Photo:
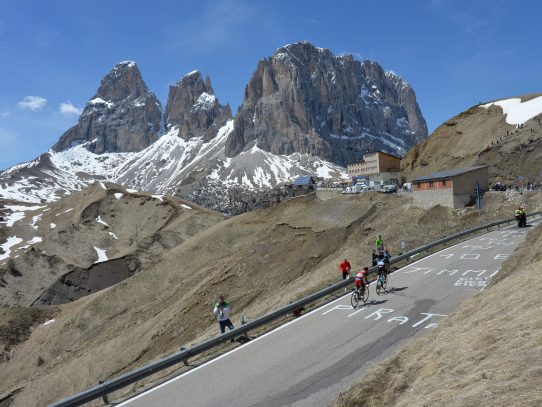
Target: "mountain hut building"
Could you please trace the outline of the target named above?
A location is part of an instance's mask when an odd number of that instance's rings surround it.
[[[364,154],[362,161],[346,165],[348,174],[352,179],[356,178],[358,179],[362,178],[367,179],[377,184],[394,184],[399,185],[401,182],[401,175],[400,164],[401,158],[395,156],[381,151]]]
[[[478,182],[479,189],[484,192],[489,190],[489,185],[488,166],[473,166],[469,167],[449,170],[433,173],[427,176],[418,177],[412,180],[413,197],[415,205],[428,209],[436,205],[440,205],[456,209],[461,209],[475,200],[475,186]]]

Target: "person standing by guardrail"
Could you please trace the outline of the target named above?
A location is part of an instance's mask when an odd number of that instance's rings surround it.
[[[214,316],[218,320],[221,332],[223,335],[225,332],[226,327],[233,331],[234,327],[230,319],[230,315],[231,309],[229,303],[225,300],[223,295],[219,295],[218,301],[215,305],[213,312]]]
[[[384,245],[381,234],[380,236],[379,234],[378,237],[375,241],[376,249],[379,252],[383,252],[384,248]]]
[[[339,268],[339,270],[342,274],[343,280],[350,278],[351,265],[347,258],[346,258],[340,263]]]

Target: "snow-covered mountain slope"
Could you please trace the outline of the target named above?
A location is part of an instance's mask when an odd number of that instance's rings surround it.
[[[200,136],[186,141],[177,136],[178,129],[174,128],[151,146],[128,160],[120,170],[116,182],[135,188],[149,190],[158,193],[172,193],[181,186],[197,181],[201,183],[220,181],[224,186],[241,187],[255,191],[265,188],[270,188],[280,183],[288,181],[298,175],[307,174],[316,175],[326,178],[346,176],[344,168],[309,155],[296,153],[289,156],[275,155],[255,147],[232,158],[224,157],[224,146],[227,138],[233,127],[233,122],[231,119],[218,131],[218,135],[206,144]]]
[[[15,166],[0,174],[0,198],[33,203],[57,200],[62,196],[81,189],[98,180],[116,182],[138,190],[161,194],[165,193],[189,196],[198,188],[204,188],[207,194],[214,189],[221,194],[227,189],[238,188],[248,192],[258,192],[305,174],[315,175],[325,178],[347,177],[344,168],[309,155],[297,153],[288,156],[272,154],[255,147],[232,158],[227,158],[224,153],[225,142],[233,127],[233,121],[229,120],[218,132],[217,136],[205,143],[203,137],[194,137],[188,140],[178,137],[179,128],[175,127],[157,141],[139,153],[114,153],[94,154],[88,150],[87,143],[59,152],[51,150],[33,161]]]
[[[135,153],[113,153],[95,154],[86,149],[91,142],[79,145],[64,151],[58,152],[51,150],[32,161],[14,166],[0,173],[0,198],[29,203],[50,202],[58,200],[61,196],[70,194],[71,192],[80,190],[98,180],[108,180],[113,181],[116,177],[116,169]]]

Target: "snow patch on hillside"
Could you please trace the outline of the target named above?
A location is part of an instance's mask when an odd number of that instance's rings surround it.
[[[538,97],[522,103],[520,98],[513,98],[481,105],[480,106],[486,109],[494,105],[501,107],[505,116],[506,114],[506,123],[514,125],[522,124],[536,116],[542,113],[542,96]]]
[[[110,226],[106,223],[106,222],[102,220],[100,215],[96,218],[96,222],[104,225],[108,227]]]
[[[24,218],[26,211],[34,211],[45,207],[43,206],[34,206],[12,205],[5,205],[5,208],[10,210],[13,212],[5,216],[6,222],[6,227],[12,227],[15,222]],[[30,225],[34,226],[35,221],[34,223]]]
[[[3,260],[9,258],[11,252],[11,248],[16,245],[22,242],[24,240],[21,238],[19,238],[15,236],[10,236],[12,237],[8,237],[7,241],[1,245],[0,246],[3,250],[5,254],[0,254],[0,260]]]
[[[95,247],[94,248],[96,251],[98,256],[98,260],[94,263],[100,263],[108,260],[108,258],[106,254],[107,249],[102,249]]]

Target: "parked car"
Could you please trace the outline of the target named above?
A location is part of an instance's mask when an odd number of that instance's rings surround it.
[[[397,191],[397,186],[393,184],[388,184],[390,185],[385,185],[382,190],[383,193],[396,193]]]
[[[492,187],[493,191],[506,191],[506,187],[505,185],[500,183],[501,182],[496,182],[496,184]]]

